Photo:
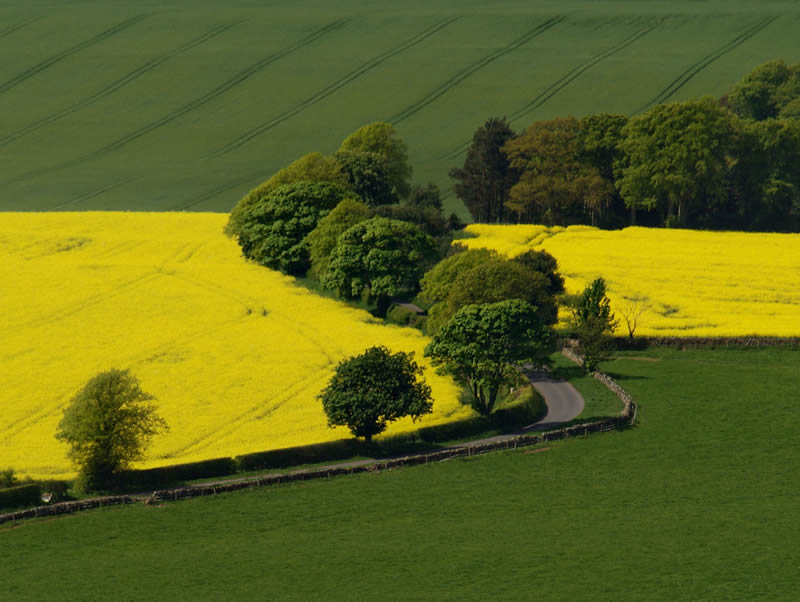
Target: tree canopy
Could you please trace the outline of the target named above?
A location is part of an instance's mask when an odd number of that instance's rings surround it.
[[[508,158],[502,149],[507,142],[514,138],[515,134],[506,118],[490,118],[475,131],[462,167],[450,169],[449,175],[455,182],[453,188],[456,194],[464,203],[476,222],[487,223],[507,222],[505,205],[514,177]]]
[[[477,263],[474,267],[460,272],[455,278],[445,299],[430,309],[426,329],[431,335],[441,327],[461,308],[467,305],[494,303],[506,300],[516,299],[523,300],[537,308],[539,319],[549,325],[557,321],[557,304],[549,289],[550,283],[544,275],[530,270],[521,264],[502,257],[496,257]]]
[[[80,470],[79,482],[82,488],[89,491],[113,487],[120,472],[130,467],[131,463],[143,460],[146,447],[153,436],[168,429],[166,422],[158,415],[155,405],[151,403],[155,398],[141,389],[139,382],[128,370],[113,369],[95,376],[71,399],[58,426],[56,438],[65,442],[69,446],[68,457]]]
[[[385,430],[389,422],[408,416],[415,420],[432,411],[431,389],[422,378],[423,370],[413,359],[413,353],[391,353],[385,346],[370,347],[362,354],[354,356],[339,363],[333,376],[319,397],[327,417],[329,426],[347,426],[355,437],[363,437],[368,441]]]
[[[473,407],[482,414],[490,414],[496,403],[501,386],[514,384],[520,381],[519,365],[527,362],[545,364],[552,344],[552,332],[541,318],[537,309],[525,301],[514,299],[491,304],[468,305],[458,310],[427,346],[425,353],[432,363],[470,388],[473,398]]]
[[[698,100],[657,105],[645,113],[632,119],[624,128],[625,139],[622,144],[627,163],[619,183],[621,194],[627,204],[650,209],[658,208],[666,217],[682,225],[688,224],[691,212],[707,212],[712,205],[724,202],[727,191],[726,176],[731,154],[734,148],[736,132],[732,116],[712,98],[706,97]]]
[[[238,239],[244,256],[270,268],[279,270],[292,275],[303,275],[310,266],[310,253],[305,238],[317,225],[319,220],[325,216],[345,198],[353,194],[335,183],[300,181],[278,187],[258,202],[249,206],[241,212]]]
[[[545,250],[531,249],[514,257],[512,261],[522,265],[531,271],[540,273],[547,279],[548,285],[548,290],[552,295],[556,295],[564,293],[564,279],[558,271],[558,264],[556,259]]]
[[[306,240],[309,250],[312,270],[315,276],[321,280],[326,271],[329,257],[336,245],[339,236],[351,227],[372,217],[372,212],[368,206],[361,202],[351,198],[345,198],[329,213],[319,220],[316,227],[307,235]]]
[[[240,200],[232,210],[225,229],[226,233],[232,236],[239,234],[242,214],[252,206],[262,201],[273,191],[280,186],[301,181],[334,183],[346,189],[350,186],[346,176],[342,171],[339,163],[332,157],[323,155],[318,152],[312,152],[301,157],[277,172],[266,181],[251,191]]]
[[[730,90],[727,96],[727,102],[738,115],[745,118],[759,121],[771,118],[792,116],[800,98],[800,64],[788,65],[781,58],[758,65]]]
[[[390,204],[398,202],[398,197],[392,181],[388,162],[384,155],[374,152],[342,150],[336,153],[334,157],[341,167],[342,172],[346,177],[350,186],[367,205],[374,207],[378,205]]]
[[[388,308],[389,299],[396,296],[413,295],[418,289],[420,279],[429,266],[435,262],[438,256],[437,246],[432,238],[410,223],[386,218],[376,217],[356,224],[339,236],[335,247],[329,258],[327,269],[321,281],[325,286],[348,298],[359,298],[366,288],[369,298],[378,303],[380,313]]]
[[[488,249],[470,249],[443,259],[425,273],[421,281],[420,297],[429,303],[436,303],[446,300],[457,278],[461,273],[489,260],[500,257],[496,251]]]
[[[384,122],[376,122],[360,128],[342,142],[339,152],[374,153],[383,159],[386,174],[388,181],[397,197],[405,198],[409,195],[412,169],[408,161],[408,148],[393,126]]]
[[[614,192],[612,183],[603,177],[598,169],[587,161],[583,153],[581,124],[574,116],[533,123],[521,136],[508,141],[503,148],[511,165],[520,175],[510,191],[506,207],[517,214],[525,222],[542,222],[550,225],[580,222],[580,213],[587,209],[593,224],[597,214],[609,204]]]

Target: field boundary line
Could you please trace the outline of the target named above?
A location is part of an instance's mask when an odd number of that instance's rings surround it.
[[[726,54],[747,41],[774,22],[779,17],[771,16],[762,19],[742,33],[715,51],[707,55],[689,67],[673,80],[658,94],[651,100],[636,110],[631,115],[638,114],[655,104],[661,104],[672,96],[701,71]]]
[[[4,93],[64,59],[83,50],[101,42],[137,24],[149,16],[146,14],[140,14],[117,24],[108,29],[69,48],[53,55],[31,67],[23,71],[11,79],[0,85],[0,94]]]
[[[566,18],[565,16],[555,16],[540,24],[502,48],[487,55],[461,70],[420,99],[386,120],[395,125],[409,118],[445,94],[450,90],[484,67],[519,48],[550,29],[563,22]]]
[[[243,21],[238,21],[233,23],[224,24],[211,29],[200,36],[167,53],[149,60],[125,75],[84,99],[68,107],[41,118],[18,130],[0,138],[0,146],[5,145],[31,132],[35,131],[71,114],[83,109],[111,95],[140,77],[153,70],[170,59],[208,41],[234,27]]]
[[[391,58],[419,44],[459,19],[461,17],[451,17],[440,21],[413,36],[402,43],[372,58],[336,81],[328,85],[294,107],[244,133],[229,143],[208,155],[206,158],[214,158],[228,153],[239,148],[258,136],[284,122],[324,99],[382,64]]]
[[[542,91],[524,106],[511,115],[510,120],[513,121],[521,118],[542,105],[585,72],[597,64],[619,52],[637,41],[662,25],[663,19],[658,22],[640,29],[614,45],[575,67]],[[441,156],[440,159],[452,160],[465,153],[472,142],[471,138],[446,154]]]

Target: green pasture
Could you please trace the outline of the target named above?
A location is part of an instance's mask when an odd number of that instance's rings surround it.
[[[101,1],[11,0],[0,4],[0,210],[229,210],[242,194],[281,167],[309,151],[333,152],[348,133],[376,119],[393,122],[409,145],[417,182],[432,180],[449,191],[448,169],[458,164],[474,129],[490,116],[508,116],[519,130],[536,119],[601,111],[635,114],[654,103],[705,94],[720,95],[755,65],[778,56],[792,62],[800,61],[800,4],[792,2],[705,1],[476,1],[402,2],[347,0],[339,2],[230,0]],[[451,195],[448,207],[465,213]]]
[[[797,394],[800,351],[787,349],[658,350],[623,353],[603,366],[640,401],[640,424],[634,429],[551,444],[538,453],[522,450],[400,470],[256,490],[154,507],[117,508],[0,528],[3,595],[9,599],[233,599],[256,598],[310,600],[463,599],[490,600],[716,600],[739,599],[794,600],[800,590],[800,512],[798,508]]]

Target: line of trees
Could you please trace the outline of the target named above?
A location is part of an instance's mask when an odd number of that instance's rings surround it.
[[[800,65],[788,65],[781,59],[758,66],[720,99],[708,97],[659,105],[636,117],[610,114],[593,114],[580,119],[568,117],[532,123],[521,135],[514,132],[506,119],[490,118],[475,133],[462,167],[450,170],[456,194],[465,203],[475,221],[489,223],[542,223],[550,225],[587,224],[613,228],[634,225],[770,231],[800,231]]]
[[[339,150],[328,156],[311,152],[275,174],[240,200],[231,213],[225,232],[237,239],[244,256],[262,265],[296,276],[308,275],[343,299],[363,299],[373,306],[378,315],[384,315],[394,297],[413,297],[419,289],[419,281],[425,271],[446,253],[452,239],[451,230],[460,227],[457,217],[443,215],[440,191],[434,184],[412,185],[406,145],[390,124],[378,122],[361,128],[344,140]]]

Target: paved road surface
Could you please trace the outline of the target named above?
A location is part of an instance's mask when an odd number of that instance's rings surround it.
[[[525,371],[525,375],[529,378],[534,387],[543,396],[549,411],[540,421],[522,430],[529,431],[540,431],[554,428],[577,417],[584,410],[584,400],[580,393],[568,382],[555,380],[550,373],[542,371]]]

